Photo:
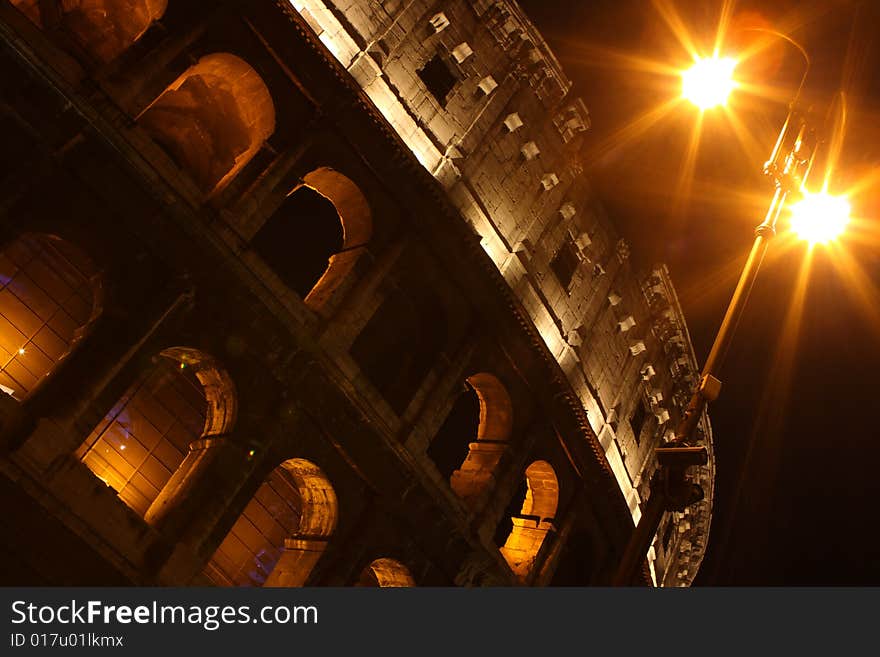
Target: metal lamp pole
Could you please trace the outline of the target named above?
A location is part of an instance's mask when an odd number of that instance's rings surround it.
[[[784,123],[770,157],[764,166],[764,173],[774,180],[775,191],[764,219],[755,229],[755,239],[726,312],[700,376],[699,383],[675,432],[675,439],[655,449],[659,467],[651,482],[651,494],[642,517],[627,546],[613,581],[614,586],[626,586],[633,583],[637,569],[645,557],[666,511],[680,511],[703,498],[703,488],[687,479],[686,472],[689,467],[706,464],[708,457],[706,446],[693,446],[693,437],[700,419],[708,404],[718,398],[722,384],[717,374],[727,352],[770,241],[775,234],[777,220],[788,195],[799,190],[809,171],[815,156],[815,134],[808,129],[805,119],[792,109]]]

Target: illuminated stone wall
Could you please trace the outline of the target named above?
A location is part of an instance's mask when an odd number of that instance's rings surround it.
[[[17,47],[0,51],[2,72],[16,94],[0,125],[16,167],[0,167],[0,204],[4,245],[26,232],[56,236],[83,250],[101,276],[100,308],[26,400],[0,397],[3,484],[21,501],[17,526],[26,527],[25,515],[44,517],[79,566],[68,571],[18,531],[19,576],[43,582],[219,583],[446,585],[609,583],[647,492],[652,450],[679,413],[676,389],[696,369],[682,315],[664,269],[639,275],[580,171],[577,153],[590,119],[546,45],[513,3],[354,2],[284,1],[229,4],[169,2],[159,20],[109,63],[96,59],[8,5],[0,5],[0,37]],[[134,403],[157,424],[174,400],[148,412],[130,392],[169,351],[210,354],[217,380],[200,380],[207,405],[202,435],[187,435],[142,504],[128,505],[77,450],[114,410]],[[649,557],[658,584],[688,584],[702,559],[711,504],[711,469],[703,473],[708,500],[660,536]],[[179,108],[166,95],[218,52],[231,63],[199,74],[200,88],[224,90],[219,105],[209,93],[191,94]],[[285,463],[309,463],[326,483],[314,488],[297,481],[267,496],[265,486]],[[331,499],[333,523],[302,524],[304,496]],[[221,168],[204,154],[221,147],[228,157]],[[477,402],[456,411],[463,393]],[[454,449],[442,454],[441,435]]]
[[[628,249],[593,195],[578,160],[581,141],[591,122],[584,102],[570,94],[570,84],[554,56],[515,2],[373,2],[317,0],[292,0],[290,4],[300,12],[429,171],[446,187],[450,198],[479,234],[484,247],[527,310],[582,401],[636,522],[653,468],[652,449],[670,431],[688,400],[676,391],[694,385],[697,368],[680,307],[652,308],[657,286],[673,289],[665,271],[644,276],[629,263]],[[704,551],[711,508],[711,465],[702,473],[709,493],[688,536],[692,546],[685,558],[691,567],[657,574],[660,581],[686,583],[692,580]],[[658,321],[678,325],[678,331],[654,330]],[[439,61],[447,76],[425,74]],[[711,445],[708,420],[703,420],[702,433]],[[642,419],[635,429],[630,419]]]

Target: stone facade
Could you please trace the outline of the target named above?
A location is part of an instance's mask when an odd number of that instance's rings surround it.
[[[4,92],[1,128],[11,156],[0,172],[6,328],[1,468],[15,532],[5,549],[4,580],[49,584],[489,585],[608,584],[647,496],[655,446],[671,433],[699,371],[666,268],[639,273],[582,174],[577,158],[590,118],[552,54],[514,2],[349,1],[144,3],[151,25],[142,31],[117,24],[118,12],[67,14],[23,1],[0,3]],[[712,501],[713,461],[697,473],[707,497],[684,514],[667,514],[648,557],[645,582],[685,586],[693,579],[705,549]],[[708,418],[702,418],[701,439],[712,450]],[[51,556],[61,543],[70,557],[63,563]],[[112,49],[92,42],[113,33]]]

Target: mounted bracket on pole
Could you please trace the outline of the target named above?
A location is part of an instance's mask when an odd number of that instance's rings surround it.
[[[702,397],[708,401],[714,401],[719,397],[722,384],[720,380],[710,374],[705,374],[701,380],[699,390]]]

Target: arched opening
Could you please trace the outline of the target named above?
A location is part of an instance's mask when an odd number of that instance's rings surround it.
[[[100,275],[92,262],[75,246],[59,238],[43,234],[24,234],[7,245],[0,254],[0,389],[20,401],[27,399],[55,370],[90,330],[101,313],[102,284]]]
[[[396,413],[402,414],[441,354],[446,344],[447,329],[443,303],[437,294],[427,287],[415,290],[416,280],[407,280],[390,292],[351,346],[351,354],[369,380],[378,390]]]
[[[494,482],[494,472],[509,439],[512,425],[512,405],[506,389],[494,374],[478,373],[468,378],[465,383],[465,389],[459,396],[443,425],[431,443],[428,453],[444,477],[449,477],[451,487],[465,501],[473,501]]]
[[[219,586],[303,586],[335,530],[338,514],[338,504],[334,489],[319,467],[304,459],[289,459],[274,469],[260,487],[214,554],[205,569],[205,575]]]
[[[558,503],[558,482],[552,466],[545,461],[535,461],[525,470],[525,494],[519,512],[510,516],[511,527],[500,550],[511,569],[518,576],[524,579],[530,573],[548,531],[552,529]]]
[[[167,7],[167,0],[66,0],[49,3],[39,0],[11,0],[13,4],[40,27],[56,20],[70,33],[85,50],[98,60],[105,63],[114,59],[139,39],[155,21],[162,17]],[[47,6],[54,5],[55,16],[44,17],[41,13],[40,5]]]
[[[259,150],[275,129],[275,108],[268,88],[253,68],[241,59],[228,53],[216,53],[203,57],[176,80],[139,116],[139,123],[169,154],[179,166],[189,172],[201,190],[207,194],[219,190],[235,176]]]
[[[228,433],[234,425],[237,407],[234,385],[228,375],[210,356],[192,348],[172,348],[161,352],[154,365],[130,387],[75,453],[99,478],[116,491],[122,500],[138,513],[144,515],[187,455],[191,444],[198,440]]]
[[[284,282],[301,296],[310,307],[320,309],[351,271],[370,238],[372,230],[372,218],[370,208],[362,192],[349,178],[331,168],[323,167],[304,176],[302,185],[297,186],[254,236],[251,246],[273,269]]]
[[[415,587],[415,582],[408,568],[397,560],[386,558],[381,558],[375,560],[364,568],[355,586],[372,587]]]
[[[444,479],[449,479],[467,458],[469,451],[469,443],[477,434],[480,423],[480,401],[471,384],[466,380],[443,424],[432,440],[427,450],[427,454],[431,459]]]
[[[330,201],[309,187],[301,186],[289,195],[281,206],[259,230],[250,245],[288,286],[305,299],[326,270],[329,257],[343,248],[343,228],[336,210]]]

